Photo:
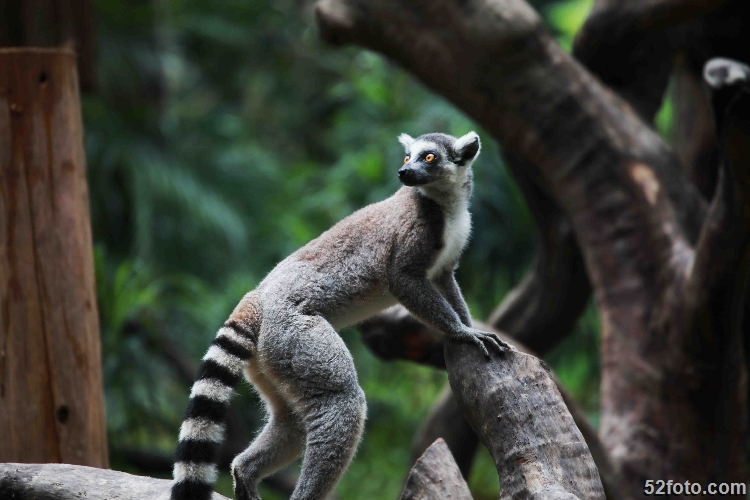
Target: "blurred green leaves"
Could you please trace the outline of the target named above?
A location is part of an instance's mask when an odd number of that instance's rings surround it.
[[[594,0],[564,0],[550,3],[544,10],[545,16],[548,23],[558,32],[558,40],[563,47],[570,51],[572,47],[572,42],[575,35],[583,24],[593,5]]]

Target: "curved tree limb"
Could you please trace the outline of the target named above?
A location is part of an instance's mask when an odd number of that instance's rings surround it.
[[[367,321],[359,327],[365,342],[375,355],[385,360],[398,359],[409,360],[443,369],[445,368],[445,358],[436,356],[436,351],[443,346],[442,336],[417,320],[402,307],[398,306],[390,309]],[[443,437],[454,456],[464,477],[470,468],[478,443],[478,438],[464,417],[458,404],[450,392],[446,391],[438,400],[427,419],[416,435],[412,448],[412,456],[415,461],[433,441]],[[584,412],[575,400],[552,374],[553,379],[573,419],[583,435],[601,476],[607,499],[614,500],[624,498],[622,480]],[[490,325],[474,320],[474,325],[480,329],[497,333],[501,339],[515,346],[520,352],[534,355],[531,349]],[[420,345],[421,349],[411,351],[405,348],[402,343],[404,338],[409,338],[412,345]],[[432,352],[432,356],[424,357],[423,352]],[[410,352],[417,356],[409,357]]]
[[[468,344],[450,340],[446,344],[446,359],[451,387],[468,420],[492,455],[499,475],[503,498],[560,499],[605,499],[598,472],[584,439],[564,404],[546,365],[535,357],[515,351],[506,352],[502,357],[494,356],[489,361],[481,359],[483,355]]]
[[[399,306],[390,308],[360,324],[359,329],[363,340],[370,350],[383,360],[405,359],[445,370],[442,334],[426,326],[410,314],[405,308]]]
[[[750,160],[750,150],[748,143],[750,128],[748,105],[750,90],[750,66],[734,61],[725,59],[715,59],[706,64],[705,77],[713,92],[713,108],[723,151],[723,168],[720,173],[716,191],[697,245],[690,284],[698,302],[707,302],[713,289],[738,283],[744,288],[744,280],[735,280],[736,272],[747,273],[744,267],[736,268],[747,259],[746,255],[750,228],[747,220],[748,200],[750,185],[747,169]]]

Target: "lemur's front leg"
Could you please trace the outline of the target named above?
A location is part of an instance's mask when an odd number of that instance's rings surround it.
[[[484,343],[487,343],[499,352],[505,352],[510,347],[494,333],[485,332],[472,328],[468,311],[462,298],[461,314],[466,318],[461,318],[433,283],[427,278],[426,273],[415,271],[409,272],[402,269],[397,272],[392,272],[389,278],[389,287],[392,294],[413,314],[422,321],[444,333],[448,337],[458,340],[473,343],[482,349],[487,358],[490,354]]]
[[[473,326],[470,312],[461,292],[452,270],[446,270],[434,279],[436,285],[447,301],[458,315],[461,321],[465,326],[469,327]]]

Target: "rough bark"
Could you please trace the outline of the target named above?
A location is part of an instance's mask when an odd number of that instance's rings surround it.
[[[126,473],[103,469],[63,464],[21,464],[7,463],[0,465],[0,498],[18,500],[76,500],[82,498],[89,500],[168,500],[172,481],[132,475]],[[229,500],[225,497],[213,492],[212,500]]]
[[[438,347],[443,348],[442,338],[434,331],[420,323],[402,308],[393,308],[364,323],[360,328],[374,354],[382,359],[404,359],[430,365],[439,368],[445,368],[445,356],[439,359],[421,356],[425,349],[434,352]],[[427,418],[415,436],[411,451],[413,462],[438,438],[443,438],[451,451],[463,475],[467,477],[480,440],[465,418],[461,408],[448,387],[440,397]],[[607,499],[616,500],[628,497],[623,494],[624,486],[621,477],[584,412],[572,396],[551,373],[553,379],[567,408],[585,440],[599,473]],[[503,340],[515,346],[520,352],[534,356],[534,352],[515,338],[511,337],[489,325],[475,320],[475,327],[498,334]],[[404,338],[412,339],[412,344],[422,345],[424,349],[409,351],[401,344]],[[408,353],[414,353],[415,357],[409,357]],[[430,364],[426,359],[436,362]]]
[[[445,499],[468,500],[472,499],[468,486],[462,476],[454,459],[448,447],[442,439],[438,439],[428,448],[411,469],[400,498],[402,500],[441,500]]]
[[[597,469],[581,434],[567,409],[546,365],[537,358],[513,350],[482,363],[482,354],[466,344],[450,340],[446,344],[446,358],[451,388],[466,417],[492,455],[499,475],[502,498],[522,498],[541,499],[560,498],[601,499],[605,498]]]
[[[108,462],[101,369],[99,334],[82,124],[75,56],[71,51],[56,49],[0,49],[0,306],[0,436],[0,461],[61,462],[106,467]]]

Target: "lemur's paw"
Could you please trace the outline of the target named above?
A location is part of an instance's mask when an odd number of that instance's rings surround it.
[[[250,489],[246,488],[242,481],[235,480],[234,493],[236,500],[261,500],[259,495],[255,489],[255,488]]]
[[[485,344],[487,344],[494,350],[500,353],[503,353],[510,350],[515,350],[514,348],[499,338],[497,334],[474,329],[472,328],[468,328],[461,334],[452,337],[458,340],[475,343],[479,347],[488,359],[490,356],[490,352]]]
[[[245,482],[237,471],[233,464],[231,474],[233,478],[234,488],[234,495],[236,500],[261,500],[260,496],[255,487],[251,484],[247,486]]]

